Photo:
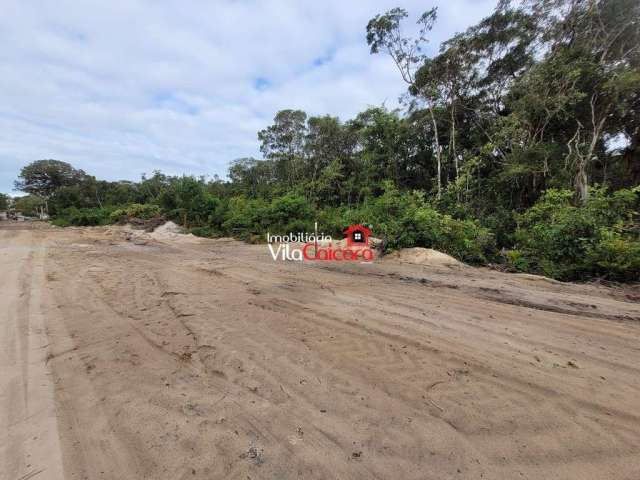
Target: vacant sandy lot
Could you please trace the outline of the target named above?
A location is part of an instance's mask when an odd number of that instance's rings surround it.
[[[122,229],[57,229],[0,222],[0,478],[5,479],[392,479],[640,479],[640,306],[634,296],[617,290],[567,284],[464,267],[428,268],[390,260],[364,265],[273,262],[266,248],[229,241],[130,241]]]

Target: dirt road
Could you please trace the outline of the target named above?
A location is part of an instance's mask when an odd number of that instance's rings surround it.
[[[0,223],[0,387],[0,479],[75,479],[630,479],[640,479],[640,305],[623,292],[469,268],[424,267],[385,261],[369,264],[274,262],[265,247],[223,240],[187,242],[130,242],[119,228],[59,229]]]

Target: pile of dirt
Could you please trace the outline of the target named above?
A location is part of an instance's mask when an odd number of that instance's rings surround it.
[[[385,258],[403,263],[440,267],[444,266],[449,267],[460,267],[465,265],[451,256],[442,252],[432,249],[417,247],[412,248],[401,249],[388,254]]]
[[[125,216],[121,217],[118,223],[122,225],[129,225],[135,229],[141,229],[147,232],[152,232],[158,227],[162,225],[167,221],[165,217],[159,215],[148,219],[139,218],[137,217]]]
[[[141,229],[138,225],[127,224],[122,226],[107,228],[107,234],[114,235],[112,234],[123,236],[126,240],[138,245],[145,245],[152,241],[168,242],[175,243],[199,243],[202,239],[191,234],[185,234],[183,228],[171,221],[163,221],[162,224],[156,227],[151,231]]]
[[[149,235],[152,239],[160,241],[176,241],[188,243],[195,243],[201,240],[193,234],[185,234],[183,228],[171,221],[168,221],[158,227]]]

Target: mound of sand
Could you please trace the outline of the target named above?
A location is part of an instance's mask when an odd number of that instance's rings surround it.
[[[155,241],[177,243],[199,243],[202,239],[191,234],[187,234],[183,233],[183,229],[172,221],[168,221],[157,227],[150,233],[144,230],[136,228],[131,224],[115,227],[108,227],[106,234],[111,235],[116,234],[123,235],[125,239],[132,242],[137,245],[145,245],[150,241]]]
[[[403,263],[407,263],[430,266],[444,266],[448,267],[461,266],[465,265],[451,256],[433,249],[418,247],[401,249],[388,254],[385,258],[398,261]]]
[[[199,238],[192,234],[185,234],[183,229],[172,221],[169,221],[157,227],[150,235],[152,239],[160,241],[176,241],[188,243],[195,243],[199,241]]]
[[[157,237],[166,236],[171,237],[183,233],[183,229],[172,221],[168,221],[163,224],[159,226],[154,229],[153,234]]]

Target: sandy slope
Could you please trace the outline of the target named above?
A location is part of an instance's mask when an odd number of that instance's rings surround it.
[[[427,268],[388,260],[371,265],[274,263],[264,246],[252,246],[230,241],[168,242],[132,242],[118,229],[27,229],[0,226],[1,312],[10,312],[0,329],[2,388],[2,436],[1,479],[53,479],[64,467],[64,478],[233,479],[341,478],[420,479],[640,479],[640,306],[616,291],[467,268]]]

